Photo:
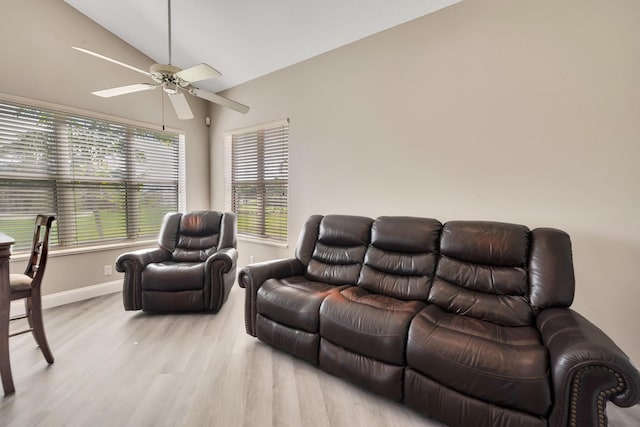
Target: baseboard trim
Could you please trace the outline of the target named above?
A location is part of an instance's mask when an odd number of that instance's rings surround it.
[[[120,292],[122,288],[122,280],[113,281],[97,284],[52,294],[44,295],[42,298],[43,309],[55,307],[88,299],[113,293]],[[18,300],[11,303],[11,316],[22,315],[25,313],[23,301]]]

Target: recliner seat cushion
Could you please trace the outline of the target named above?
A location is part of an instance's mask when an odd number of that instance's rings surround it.
[[[407,348],[407,365],[426,376],[459,392],[497,405],[520,410],[535,415],[545,416],[551,405],[550,372],[547,352],[541,341],[538,331],[533,327],[507,327],[465,316],[448,313],[433,305],[429,305],[414,318],[409,329]]]
[[[313,333],[317,333],[319,329],[319,311],[321,303],[331,293],[345,288],[324,283],[311,281],[301,276],[297,276],[280,280],[270,279],[264,282],[257,293],[257,312],[271,320],[283,325]]]
[[[204,290],[170,291],[171,292],[152,290],[143,290],[142,294],[143,310],[150,312],[179,312],[200,311],[205,309],[204,302]]]
[[[292,328],[274,321],[260,314],[257,314],[256,323],[256,335],[260,340],[297,356],[305,360],[314,365],[318,366],[318,358],[320,338],[319,334],[309,332],[296,328]]]
[[[320,308],[320,335],[326,339],[353,352],[382,361],[399,365],[405,365],[405,345],[410,321],[419,311],[425,307],[424,303],[417,301],[406,301],[378,294],[374,294],[361,287],[350,287],[327,296]]]
[[[401,401],[403,393],[403,378],[405,367],[387,363],[348,350],[341,346],[336,345],[321,337],[319,349],[319,365],[324,371],[337,376],[349,379],[350,381],[396,401]]]
[[[146,290],[174,292],[189,290],[201,290],[204,286],[204,263],[186,263],[164,262],[162,263],[154,263],[148,264],[142,272],[141,285],[142,289]]]
[[[407,367],[404,376],[404,403],[429,416],[452,426],[487,427],[549,427],[545,417],[532,415],[521,411],[494,405],[453,390],[446,385],[432,380],[412,369]]]

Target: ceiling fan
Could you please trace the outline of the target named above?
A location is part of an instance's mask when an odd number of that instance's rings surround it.
[[[216,69],[204,63],[185,69],[181,69],[171,64],[171,0],[168,0],[168,48],[169,64],[152,64],[148,72],[138,68],[114,59],[90,50],[74,46],[72,48],[82,52],[130,69],[149,77],[155,83],[139,83],[91,92],[95,95],[105,98],[153,89],[161,87],[168,96],[179,119],[188,120],[194,117],[184,92],[245,114],[249,111],[249,107],[237,102],[205,90],[195,87],[192,83],[217,77],[221,75]]]

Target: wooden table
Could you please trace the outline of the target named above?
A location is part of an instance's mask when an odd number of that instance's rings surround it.
[[[15,243],[14,239],[0,232],[0,372],[5,396],[12,394],[14,391],[13,379],[12,379],[9,355],[9,327],[10,305],[9,261],[11,253],[11,246]]]

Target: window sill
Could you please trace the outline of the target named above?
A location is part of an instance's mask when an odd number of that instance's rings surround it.
[[[249,236],[242,235],[238,235],[237,238],[240,241],[256,244],[267,246],[282,248],[288,248],[288,242],[262,238],[258,238]]]
[[[140,246],[148,246],[157,244],[157,239],[151,239],[149,240],[131,241],[100,245],[79,247],[75,248],[59,249],[53,248],[49,250],[48,257],[51,258],[61,256],[66,256],[105,251],[116,249],[122,249]],[[22,252],[17,254],[12,254],[11,261],[17,261],[26,260],[30,257],[30,252]]]

